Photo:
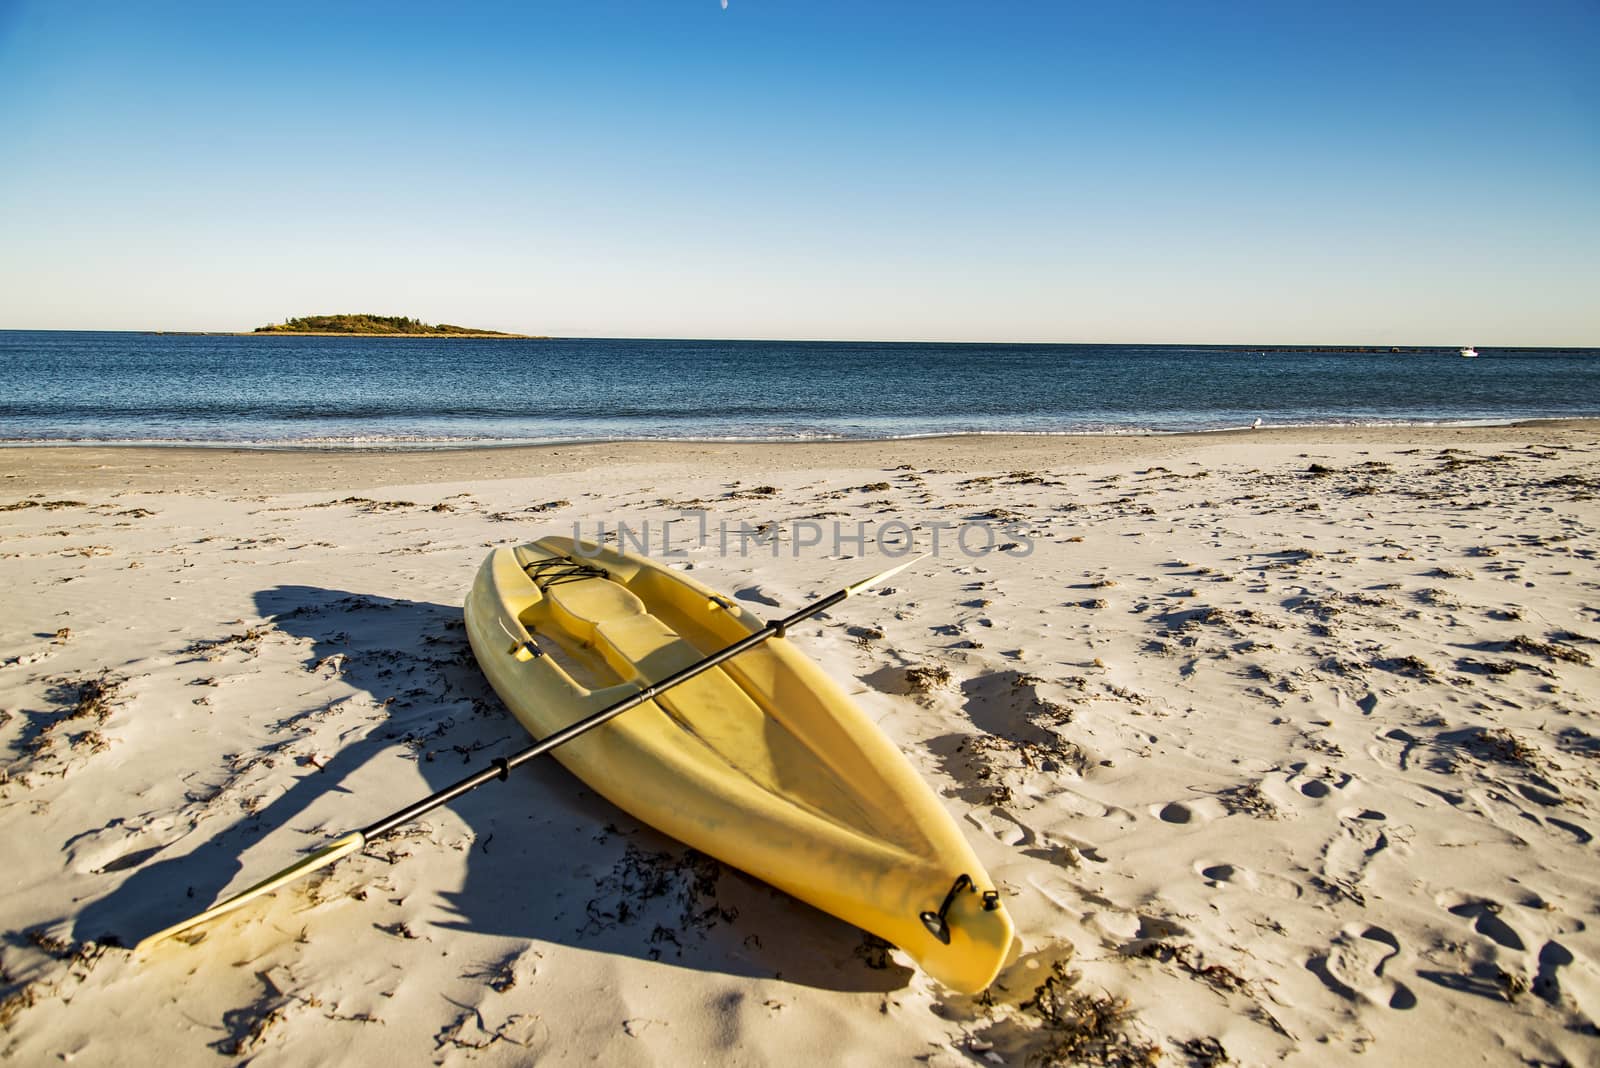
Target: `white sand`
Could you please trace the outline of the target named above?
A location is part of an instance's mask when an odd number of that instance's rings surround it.
[[[403,456],[120,449],[0,449],[0,504],[35,502],[0,514],[0,760],[5,893],[0,898],[0,1054],[22,1063],[189,1063],[242,1054],[262,1063],[809,1063],[1020,1063],[1053,1047],[1118,1064],[1159,1048],[1163,1063],[1558,1063],[1600,1063],[1598,784],[1600,438],[1591,424],[1467,430],[1307,431],[1167,439],[992,439],[761,448],[616,446]],[[298,887],[139,962],[117,948],[273,871],[306,850],[447,783],[527,740],[477,673],[459,623],[459,600],[488,547],[604,520],[658,523],[697,500],[718,520],[904,521],[927,526],[987,515],[1022,526],[1032,553],[944,554],[794,638],[853,691],[944,797],[1004,892],[1026,946],[988,999],[954,998],[855,931],[633,823],[552,763],[517,772]],[[791,606],[883,567],[882,557],[781,543],[778,557],[689,553],[697,578],[748,600]],[[1098,1046],[1068,1018],[1124,998],[1130,1011]],[[916,693],[908,669],[943,664],[950,682]]]

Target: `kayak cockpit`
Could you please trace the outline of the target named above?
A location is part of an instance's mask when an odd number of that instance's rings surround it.
[[[650,573],[630,576],[617,569],[559,567],[536,558],[522,568],[536,585],[548,576],[541,597],[520,614],[519,620],[544,652],[559,651],[554,658],[560,670],[587,689],[609,692],[626,684],[645,685],[666,677],[759,628],[742,613],[737,615],[694,590],[677,597],[663,596],[665,584]],[[650,738],[648,745],[672,744],[695,763],[705,763],[700,776],[710,782],[730,773],[838,828],[895,841],[916,829],[884,817],[863,798],[862,784],[844,780],[817,749],[791,730],[777,708],[759,701],[729,663],[684,682],[612,727]],[[645,587],[650,606],[625,583],[630,577]],[[756,648],[740,659],[757,659],[765,650]],[[688,625],[689,616],[701,616],[699,627]],[[671,625],[651,610],[673,617]],[[720,626],[704,617],[721,616]],[[566,725],[552,722],[547,731]]]

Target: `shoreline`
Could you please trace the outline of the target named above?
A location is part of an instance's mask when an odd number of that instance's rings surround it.
[[[804,437],[607,437],[474,439],[416,438],[359,439],[321,438],[253,440],[123,438],[109,439],[66,438],[56,439],[0,438],[0,448],[178,448],[218,450],[298,452],[374,452],[448,451],[637,444],[660,446],[697,445],[733,446],[859,444],[1001,438],[1032,439],[1158,439],[1180,437],[1210,438],[1220,435],[1334,431],[1490,429],[1569,425],[1600,430],[1599,414],[1592,416],[1553,416],[1468,419],[1435,419],[1267,424],[1258,427],[1239,425],[1203,428],[1103,430],[1039,430],[937,431],[876,436],[819,435]]]
[[[357,485],[412,485],[549,476],[622,464],[724,472],[737,478],[812,468],[891,467],[904,464],[938,467],[1003,466],[1007,469],[1148,461],[1198,450],[1250,451],[1295,446],[1307,448],[1506,445],[1553,442],[1587,446],[1600,438],[1600,420],[1560,420],[1490,425],[1419,426],[1411,425],[1298,427],[1140,435],[955,435],[917,438],[739,442],[664,442],[633,440],[408,448],[117,444],[0,444],[0,495],[49,493],[68,488],[155,489],[180,478],[189,488],[275,492]]]

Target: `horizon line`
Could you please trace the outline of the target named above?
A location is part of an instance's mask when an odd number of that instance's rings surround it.
[[[0,327],[0,333],[101,333],[173,336],[254,337],[337,337],[431,340],[646,341],[756,343],[1015,346],[1174,347],[1374,349],[1458,349],[1464,346],[1456,342],[1429,342],[1235,341],[1204,341],[998,340],[915,338],[785,337],[618,335],[546,335],[499,330],[506,338],[434,335],[343,334],[180,329],[126,328]],[[1521,351],[1573,349],[1600,350],[1600,343],[1508,344],[1473,346],[1482,349],[1511,349]]]

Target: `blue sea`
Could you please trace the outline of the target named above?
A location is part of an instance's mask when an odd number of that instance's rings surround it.
[[[197,336],[130,333],[0,331],[0,439],[33,442],[133,442],[388,447],[621,439],[694,440],[865,439],[960,433],[1151,433],[1217,430],[1252,425],[1478,423],[1600,415],[1600,350],[1483,349],[1478,359],[1463,359],[1454,348],[1418,352],[1282,351],[1205,346],[1055,345],[568,339],[492,340]]]

